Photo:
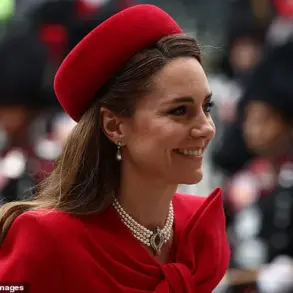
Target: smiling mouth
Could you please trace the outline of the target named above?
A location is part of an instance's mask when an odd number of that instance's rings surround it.
[[[203,149],[192,149],[194,150],[188,149],[175,149],[174,151],[177,153],[185,156],[197,158],[201,158],[203,154]]]

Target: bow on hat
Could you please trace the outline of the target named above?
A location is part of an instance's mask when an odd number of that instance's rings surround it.
[[[129,58],[142,49],[151,46],[163,37],[182,32],[182,30],[174,20],[169,15],[159,8],[152,5],[143,4],[133,6],[118,13],[106,20],[91,32],[70,52],[61,65],[55,77],[54,86],[57,97],[64,110],[77,122],[89,107],[99,89],[113,76],[121,70]]]

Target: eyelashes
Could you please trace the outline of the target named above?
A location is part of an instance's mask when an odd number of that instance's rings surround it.
[[[178,116],[183,116],[187,114],[189,110],[188,107],[189,106],[183,105],[178,107],[177,107],[168,112],[169,115]],[[204,112],[209,114],[212,108],[215,104],[213,101],[208,101],[203,107]]]
[[[210,101],[206,103],[204,109],[206,113],[209,113],[210,112],[212,108],[215,104],[213,101]]]

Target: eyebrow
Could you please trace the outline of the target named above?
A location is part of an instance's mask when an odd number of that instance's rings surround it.
[[[180,98],[175,98],[171,100],[166,102],[166,104],[173,104],[186,102],[189,103],[194,103],[194,99],[191,97],[178,97]],[[207,101],[211,99],[213,94],[212,93],[211,91],[209,94],[207,94],[204,100],[205,101]]]

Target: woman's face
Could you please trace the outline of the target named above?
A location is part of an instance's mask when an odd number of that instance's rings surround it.
[[[245,113],[245,118],[243,126],[244,133],[244,137],[247,145],[250,149],[256,153],[261,155],[272,154],[276,153],[282,150],[287,144],[291,136],[289,127],[279,113],[269,105],[261,101],[252,101],[246,106]]]
[[[199,182],[202,177],[202,156],[208,144],[215,134],[215,127],[209,112],[211,107],[211,94],[207,79],[203,69],[199,62],[193,58],[184,58],[180,57],[172,61],[154,76],[154,91],[149,95],[144,97],[138,101],[134,116],[126,122],[127,134],[122,151],[123,161],[144,176],[164,179],[165,183],[176,184],[193,184]]]

